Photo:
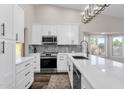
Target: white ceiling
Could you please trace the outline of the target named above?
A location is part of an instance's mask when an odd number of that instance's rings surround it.
[[[86,4],[55,4],[55,6],[58,6],[67,8],[76,9],[81,11],[84,10],[85,6],[86,8]]]
[[[102,14],[116,17],[120,18],[124,18],[124,4],[112,4],[107,8],[106,8],[104,12]],[[56,6],[66,7],[67,8],[76,9],[82,11],[83,11],[86,5],[87,4],[57,4]]]

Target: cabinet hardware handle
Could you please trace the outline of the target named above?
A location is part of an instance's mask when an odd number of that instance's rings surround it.
[[[26,67],[31,64],[29,63],[24,66]]]
[[[30,80],[25,86],[26,87],[30,84]]]
[[[2,51],[1,51],[4,55],[5,51],[5,42],[4,41],[0,44],[2,44]]]
[[[5,35],[5,23],[2,23],[1,25],[2,29],[2,33],[1,33],[4,37]]]
[[[69,72],[70,70],[70,64],[69,66]]]
[[[16,41],[18,41],[18,34],[16,32]]]
[[[65,60],[63,59],[58,59],[61,60]]]
[[[26,76],[31,72],[28,72],[24,75]]]

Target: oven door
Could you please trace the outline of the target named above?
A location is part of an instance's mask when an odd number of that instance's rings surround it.
[[[55,57],[42,57],[41,60],[41,64],[40,65],[41,71],[43,71],[56,70],[57,68],[57,58]]]

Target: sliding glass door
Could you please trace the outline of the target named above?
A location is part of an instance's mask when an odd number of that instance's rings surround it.
[[[123,36],[119,35],[121,36],[112,36],[112,56],[117,57],[123,57],[123,45],[124,41],[123,40]]]
[[[103,56],[103,57],[106,56],[106,40],[105,36],[96,35],[98,36],[94,35],[90,35],[90,40],[89,38],[90,42],[90,53],[94,55]]]

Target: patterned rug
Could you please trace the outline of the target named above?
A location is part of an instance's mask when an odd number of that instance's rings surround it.
[[[31,87],[31,89],[71,89],[70,82],[68,76],[68,74],[35,74],[34,78],[34,82]]]

